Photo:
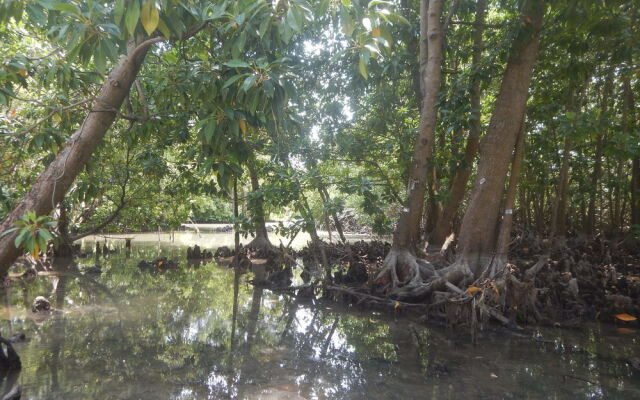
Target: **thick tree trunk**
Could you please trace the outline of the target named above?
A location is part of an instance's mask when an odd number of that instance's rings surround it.
[[[428,169],[433,153],[433,143],[436,124],[436,102],[441,83],[442,45],[441,17],[442,9],[442,0],[421,0],[421,44],[420,48],[421,60],[421,75],[423,91],[423,98],[421,110],[420,131],[415,146],[408,185],[408,197],[405,210],[400,217],[397,230],[394,236],[394,247],[409,250],[414,250],[419,240],[420,234],[420,221],[422,216]]]
[[[441,86],[441,71],[443,55],[443,35],[441,18],[443,0],[421,0],[420,7],[420,20],[421,24],[420,45],[421,84],[423,94],[420,123],[420,131],[416,141],[409,177],[407,191],[408,195],[405,207],[399,218],[397,229],[394,234],[392,250],[387,256],[384,262],[384,268],[378,278],[389,273],[390,281],[394,287],[405,282],[415,283],[421,281],[420,265],[415,258],[417,246],[420,239],[420,224],[423,211],[427,177],[433,156],[433,144],[436,125],[437,109],[437,99]]]
[[[48,215],[62,199],[76,177],[80,173],[116,118],[119,109],[128,94],[140,68],[147,50],[154,41],[147,41],[135,48],[131,45],[128,55],[122,57],[107,78],[91,110],[77,131],[73,134],[65,148],[60,151],[54,160],[38,178],[27,195],[23,198],[5,218],[0,226],[0,233],[10,229],[17,220],[27,211],[33,211],[38,215]],[[0,237],[0,275],[4,275],[15,260],[23,251],[15,247],[14,242],[16,233]]]
[[[61,257],[67,257],[73,255],[73,246],[72,248],[73,241],[70,236],[69,231],[69,218],[67,210],[67,206],[64,201],[59,204],[59,212],[57,222],[58,242],[54,250],[54,255]]]
[[[246,246],[250,248],[261,250],[268,250],[274,248],[268,237],[268,233],[266,225],[264,210],[264,200],[261,194],[255,196],[251,205],[253,218],[254,222],[255,238]],[[254,164],[249,163],[248,167],[252,189],[254,193],[258,192],[260,189],[259,179]]]
[[[460,231],[458,246],[458,264],[467,267],[477,278],[489,264],[495,251],[496,239],[496,229],[505,180],[524,114],[528,95],[528,90],[539,45],[539,39],[545,5],[541,0],[526,1],[522,20],[525,25],[515,39],[504,74],[499,94],[487,133],[481,145],[481,156],[476,179],[468,207],[463,219]]]
[[[469,132],[463,161],[454,174],[450,188],[450,199],[445,205],[429,240],[430,244],[441,247],[447,237],[453,230],[453,222],[465,195],[468,181],[478,149],[481,129],[480,118],[481,97],[480,80],[477,74],[481,59],[483,48],[483,37],[486,8],[486,0],[477,0],[475,22],[476,22],[473,41],[473,48],[471,69],[470,96],[471,114]]]

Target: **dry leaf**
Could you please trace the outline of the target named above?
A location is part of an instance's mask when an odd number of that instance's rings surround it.
[[[616,331],[619,334],[633,334],[637,333],[637,330],[628,328],[620,327],[621,328],[617,328]]]
[[[494,373],[492,373],[490,374],[491,378],[498,378],[498,376]]]
[[[629,322],[629,321],[633,321],[637,320],[637,318],[629,314],[625,313],[620,313],[622,314],[616,314],[615,317],[616,319]]]
[[[468,295],[472,295],[477,292],[481,290],[481,288],[474,286],[469,286],[466,291]]]
[[[401,305],[402,304],[398,301],[395,301],[394,304],[394,308],[396,308],[396,309],[400,307]]]

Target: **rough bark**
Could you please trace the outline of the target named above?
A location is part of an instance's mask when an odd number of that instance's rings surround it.
[[[266,250],[274,248],[268,237],[268,232],[266,227],[266,223],[264,211],[264,200],[262,195],[257,195],[252,205],[252,213],[254,222],[255,238],[246,246],[253,249]],[[253,192],[257,192],[260,190],[260,186],[257,172],[253,164],[249,163],[248,168]]]
[[[70,236],[69,231],[69,219],[66,202],[61,202],[59,206],[58,217],[57,221],[58,243],[56,247],[54,252],[56,256],[62,256],[60,257],[71,256],[73,253],[73,249],[72,247],[73,241]]]
[[[495,251],[496,239],[496,227],[507,173],[525,110],[532,73],[539,46],[539,39],[545,5],[542,0],[527,1],[522,13],[523,26],[514,40],[498,96],[487,133],[481,145],[478,172],[468,207],[461,225],[458,247],[458,263],[467,267],[475,276],[479,276],[490,262]]]
[[[441,247],[447,237],[453,230],[453,222],[456,215],[464,198],[468,181],[478,149],[481,129],[480,118],[481,97],[480,80],[475,74],[480,64],[483,47],[483,38],[486,9],[486,0],[478,0],[476,6],[475,22],[476,22],[473,41],[473,48],[471,69],[470,96],[471,114],[469,132],[462,163],[455,172],[450,188],[450,199],[445,205],[429,240],[430,244]]]
[[[383,269],[379,275],[378,279],[388,275],[391,283],[395,286],[404,283],[418,283],[421,278],[421,268],[426,266],[421,261],[417,261],[415,256],[418,243],[420,239],[420,224],[423,211],[427,179],[429,168],[433,154],[433,143],[436,124],[437,108],[436,103],[441,84],[442,51],[443,35],[441,24],[442,6],[442,0],[422,0],[420,4],[420,21],[421,25],[420,50],[421,83],[423,96],[421,108],[420,131],[416,141],[409,177],[405,207],[399,218],[398,225],[394,235],[392,249],[385,259]]]
[[[496,255],[492,266],[496,271],[507,262],[509,246],[512,228],[515,199],[517,194],[517,189],[521,167],[524,156],[526,134],[525,129],[525,119],[523,116],[522,127],[518,137],[512,163],[507,192],[505,198],[503,209],[504,209],[502,219],[500,223],[496,248]],[[488,275],[493,277],[491,268]]]
[[[423,91],[423,98],[421,110],[420,133],[416,141],[408,185],[408,197],[405,210],[400,217],[397,230],[394,236],[394,248],[413,250],[419,240],[420,222],[422,214],[428,169],[433,153],[433,144],[436,121],[436,102],[441,83],[442,45],[441,17],[442,9],[442,0],[421,0],[421,43],[420,47],[421,63],[421,76]]]
[[[131,46],[128,55],[122,57],[113,69],[107,78],[89,113],[80,126],[72,136],[65,148],[60,151],[54,160],[38,178],[28,193],[5,218],[0,226],[0,233],[10,229],[17,220],[27,211],[33,211],[38,215],[48,215],[62,199],[76,177],[80,173],[95,150],[113,123],[124,100],[127,96],[141,66],[148,47],[156,41],[149,40],[136,47]],[[0,237],[0,275],[4,275],[15,260],[23,251],[14,246],[15,233]]]

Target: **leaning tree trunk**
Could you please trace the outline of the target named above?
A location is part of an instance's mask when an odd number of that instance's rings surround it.
[[[409,176],[407,201],[404,209],[399,218],[398,225],[394,235],[392,249],[385,259],[383,269],[377,279],[385,278],[395,287],[402,283],[407,282],[415,283],[421,280],[420,272],[422,263],[417,262],[416,253],[417,245],[420,238],[420,224],[423,208],[427,176],[433,153],[433,143],[436,124],[437,110],[437,99],[441,84],[441,76],[443,35],[441,19],[443,0],[422,0],[420,4],[420,53],[421,75],[423,95],[421,108],[420,131],[416,142]]]
[[[253,164],[249,163],[248,167],[252,189],[254,193],[254,200],[251,205],[256,237],[246,246],[249,248],[268,251],[274,248],[268,237],[268,233],[266,225],[264,210],[264,200],[262,194],[259,193],[260,187],[257,172]]]
[[[28,211],[33,211],[38,215],[48,215],[63,198],[66,192],[85,165],[113,123],[124,100],[128,94],[141,66],[148,48],[155,41],[149,40],[136,47],[130,46],[129,54],[122,57],[107,78],[89,113],[82,123],[80,127],[71,137],[65,148],[60,151],[54,160],[38,178],[28,193],[5,218],[0,226],[0,233],[10,229],[17,220]],[[4,275],[15,260],[22,253],[22,249],[16,248],[14,244],[16,233],[11,233],[0,238],[0,275]]]
[[[458,253],[456,266],[477,277],[481,275],[491,262],[496,249],[496,230],[502,197],[504,192],[505,180],[525,110],[533,68],[538,50],[540,33],[545,5],[542,0],[532,0],[525,3],[522,19],[524,26],[514,40],[507,65],[504,73],[500,90],[488,130],[480,149],[480,159],[477,176],[467,210],[462,221],[457,249]]]
[[[464,198],[468,181],[478,149],[481,129],[480,117],[481,97],[480,79],[478,74],[483,48],[483,38],[486,4],[486,0],[478,0],[476,5],[475,26],[471,67],[470,97],[471,113],[469,133],[462,163],[456,170],[450,186],[450,197],[443,210],[429,239],[430,244],[441,247],[448,235],[453,231],[453,221]]]

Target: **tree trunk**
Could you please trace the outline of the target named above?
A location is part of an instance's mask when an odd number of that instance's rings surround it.
[[[572,141],[568,136],[565,137],[562,162],[558,180],[556,196],[553,212],[550,231],[550,241],[555,243],[562,244],[565,242],[566,232],[566,215],[569,178],[569,173],[571,156],[571,152],[573,145]],[[558,242],[554,242],[554,238],[558,238]]]
[[[344,243],[346,243],[346,239],[341,222],[336,212],[332,209],[330,212],[332,219],[333,219],[336,230],[340,236],[340,240]],[[324,205],[326,206],[331,200],[329,193],[325,187],[319,187],[318,190]],[[329,227],[327,224],[327,230]]]
[[[262,194],[256,194],[260,189],[259,181],[255,165],[250,162],[248,167],[252,189],[254,194],[251,206],[254,224],[255,234],[255,238],[246,246],[250,248],[261,250],[268,250],[274,248],[268,237],[268,233],[266,225],[264,210],[264,200]]]
[[[486,0],[477,0],[475,19],[476,24],[474,33],[471,69],[470,95],[471,113],[469,133],[462,164],[455,171],[450,188],[450,197],[438,219],[436,226],[429,239],[430,245],[441,246],[447,237],[453,230],[453,221],[464,198],[468,181],[478,149],[481,128],[480,117],[481,97],[480,80],[477,74],[481,59],[483,48],[483,37],[486,8]]]
[[[397,230],[394,236],[394,247],[413,251],[419,240],[420,221],[422,214],[428,169],[433,149],[431,145],[433,141],[436,123],[436,105],[437,97],[441,84],[442,38],[440,17],[442,10],[442,0],[421,0],[421,44],[420,48],[421,62],[421,75],[423,91],[423,99],[421,109],[420,132],[415,145],[408,185],[408,197],[405,210],[400,217]]]
[[[420,280],[420,267],[415,258],[417,246],[420,239],[420,224],[423,211],[427,177],[433,154],[433,145],[437,113],[437,99],[441,86],[441,71],[443,55],[443,34],[441,26],[442,0],[422,0],[420,4],[420,58],[422,90],[423,94],[420,123],[420,131],[416,141],[413,157],[410,169],[407,191],[407,201],[404,209],[399,218],[397,228],[394,234],[392,250],[386,257],[382,274],[390,273],[391,281],[394,287],[405,281],[416,282]]]
[[[631,174],[632,172],[630,189],[631,193],[631,217],[630,222],[632,226],[640,224],[640,156],[637,155],[632,158],[631,167]],[[630,82],[629,74],[625,73],[622,77],[623,92],[624,100],[624,117],[625,130],[629,136],[634,136],[635,120],[635,106],[634,97]]]
[[[58,242],[54,250],[54,255],[61,257],[67,257],[73,255],[73,246],[72,248],[73,241],[70,236],[69,231],[69,218],[67,208],[67,206],[64,201],[61,201],[59,207],[59,213],[57,221]]]
[[[600,192],[599,183],[602,173],[602,161],[605,137],[606,133],[599,132],[596,139],[596,149],[594,157],[594,168],[591,175],[591,180],[592,188],[589,197],[587,216],[585,229],[587,234],[594,235],[596,216],[596,202],[597,194]],[[601,129],[605,129],[604,127],[608,120],[608,104],[611,97],[613,87],[612,82],[612,72],[609,72],[606,78],[603,91],[600,112],[600,121]]]
[[[496,248],[496,256],[493,264],[498,267],[504,265],[508,259],[508,253],[512,227],[513,215],[513,209],[517,192],[517,187],[522,163],[524,156],[525,140],[526,136],[525,129],[525,119],[523,115],[522,127],[518,137],[512,163],[508,186],[504,204],[504,213],[500,225]],[[490,272],[489,276],[494,277]]]
[[[76,177],[80,173],[116,118],[118,111],[129,92],[141,66],[148,48],[154,41],[146,41],[137,47],[131,46],[128,55],[122,57],[107,78],[91,110],[78,129],[72,136],[65,148],[60,151],[54,160],[38,178],[27,195],[23,198],[5,218],[0,225],[0,233],[10,229],[21,216],[28,211],[33,211],[38,215],[48,215],[62,199]],[[0,275],[4,275],[18,256],[22,253],[22,249],[16,248],[14,244],[16,232],[0,238]]]
[[[528,90],[539,45],[539,38],[545,6],[543,0],[526,1],[522,19],[525,25],[514,40],[495,107],[487,133],[481,145],[481,156],[476,179],[468,207],[463,219],[460,231],[458,246],[458,265],[467,267],[474,276],[479,276],[490,263],[496,244],[496,228],[505,180],[524,114],[528,95]]]

